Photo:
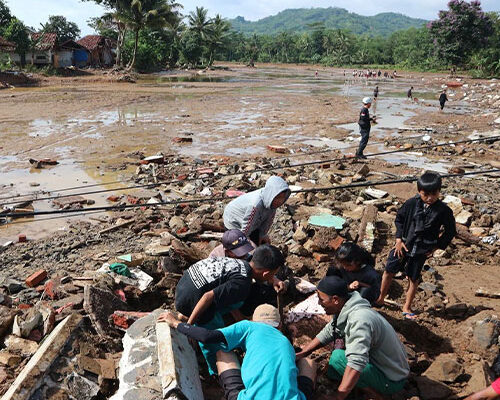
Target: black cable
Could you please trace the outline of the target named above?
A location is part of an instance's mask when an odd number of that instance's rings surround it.
[[[333,152],[338,150],[342,150],[356,148],[358,147],[358,144],[349,146],[339,149],[331,148],[320,150],[304,153],[299,153],[289,154],[285,156],[274,157],[270,158],[266,158],[266,162],[285,159],[293,157],[303,157],[313,155]],[[66,188],[50,190],[50,192],[62,192],[95,187],[117,184],[123,184],[127,182],[131,182],[135,180],[132,178],[124,180],[107,182],[87,185],[83,185]],[[27,194],[22,194],[13,196],[1,197],[0,196],[0,200],[5,200],[16,199],[22,197],[32,196],[37,193],[29,193]],[[411,140],[420,138],[426,135],[426,134],[416,136],[406,137],[405,136],[405,140]],[[369,143],[368,146],[372,146],[382,144],[384,144],[387,140],[377,142]],[[40,200],[51,199],[49,198],[38,198],[37,201]],[[22,201],[21,200],[14,202],[17,203],[23,202],[31,200],[26,200]],[[14,204],[12,203],[2,203],[1,205]],[[209,169],[209,166],[205,167]]]
[[[73,210],[69,209],[57,210],[37,211],[22,213],[14,213],[4,214],[1,218],[17,217],[15,218],[30,217],[41,215],[53,215],[74,213],[82,212],[123,210],[127,209],[145,207],[199,203],[208,203],[218,201],[225,201],[233,199],[233,197],[217,197],[213,198],[206,198],[179,200],[164,202],[160,202],[152,204],[133,204],[109,206],[89,207],[91,208]],[[375,181],[369,181],[328,187],[318,188],[302,189],[291,192],[295,193],[318,192],[363,187],[413,182],[419,178],[413,177],[395,180]],[[462,177],[464,176],[477,175],[500,172],[500,168],[486,171],[475,171],[459,174],[453,174],[441,175],[442,178]]]
[[[42,198],[20,201],[0,203],[0,206],[22,203],[29,201],[36,201],[49,200],[79,195],[86,195],[103,193],[133,189],[148,188],[153,188],[165,184],[194,181],[201,179],[203,178],[194,177],[181,180],[175,180],[158,182],[113,189],[106,189],[87,192],[83,192],[60,196],[50,196]],[[259,168],[252,170],[247,170],[239,172],[224,174],[220,174],[216,177],[220,178],[245,174],[249,174],[259,172],[265,172],[283,169],[291,169],[306,166],[329,163],[329,162],[344,161],[349,159],[344,156],[333,159],[329,159],[318,161],[313,161],[297,164],[285,166],[279,166],[264,168]],[[364,155],[367,157],[371,157],[410,151],[421,150],[430,148],[448,146],[465,143],[491,140],[495,141],[500,139],[500,135],[486,138],[471,139],[459,141],[415,147],[411,149],[399,149],[376,153],[368,154]]]

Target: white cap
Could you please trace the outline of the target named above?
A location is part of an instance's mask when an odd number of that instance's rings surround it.
[[[372,99],[369,97],[365,97],[364,99],[363,97],[363,101],[362,99],[363,104],[370,104],[372,103]]]

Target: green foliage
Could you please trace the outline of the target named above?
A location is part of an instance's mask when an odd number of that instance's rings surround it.
[[[163,69],[169,62],[170,49],[172,45],[173,38],[168,32],[164,31],[153,30],[146,28],[141,31],[139,36],[135,68],[141,72],[150,72]],[[127,36],[123,50],[124,61],[129,63],[133,56],[135,41],[133,33],[131,31]]]
[[[48,23],[42,24],[42,31],[48,33],[56,33],[58,42],[62,43],[68,40],[76,40],[80,35],[80,30],[76,23],[68,21],[64,16],[49,16]]]
[[[0,36],[3,36],[3,33],[5,28],[13,17],[11,14],[10,10],[7,6],[3,0],[0,0]]]
[[[22,56],[27,53],[30,48],[31,44],[27,29],[25,25],[21,21],[16,18],[12,18],[4,31],[3,36],[8,40],[16,44],[16,52]]]
[[[248,34],[254,34],[252,33],[273,35],[283,31],[291,31],[299,33],[309,31],[319,25],[329,29],[337,29],[348,30],[353,33],[358,34],[366,34],[372,36],[388,36],[396,31],[413,27],[421,27],[428,21],[408,17],[401,14],[393,13],[383,13],[368,17],[349,12],[345,9],[333,7],[328,8],[290,9],[282,11],[276,15],[264,18],[255,22],[246,21],[243,17],[238,17],[230,21],[235,30]]]
[[[191,66],[197,66],[199,63],[202,56],[204,50],[202,44],[202,40],[197,32],[192,30],[187,30],[182,36],[180,43],[180,52],[181,56],[180,61]]]
[[[493,34],[493,28],[491,18],[481,10],[480,1],[474,1],[468,2],[464,0],[451,0],[448,4],[449,10],[439,12],[439,18],[428,25],[431,37],[433,38],[437,53],[448,63],[454,65],[464,65],[471,55],[487,46],[489,37]]]
[[[468,64],[470,69],[472,67],[471,74],[475,77],[483,77],[500,76],[500,15],[497,13],[490,13],[489,16],[492,22],[494,32],[489,39],[489,45],[473,54],[470,58]]]
[[[16,66],[12,63],[12,62],[8,54],[0,54],[0,71],[11,70]]]

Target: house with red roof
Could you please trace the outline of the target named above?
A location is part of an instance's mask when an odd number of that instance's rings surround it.
[[[83,46],[90,54],[89,64],[93,66],[111,66],[114,64],[116,44],[115,40],[99,35],[88,35],[77,41],[78,44]]]

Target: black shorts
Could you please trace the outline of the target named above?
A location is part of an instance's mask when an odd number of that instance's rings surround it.
[[[412,281],[416,281],[420,280],[421,272],[422,269],[426,260],[426,255],[419,255],[412,257],[406,255],[400,259],[395,255],[395,250],[393,249],[389,254],[386,264],[385,270],[389,273],[395,274],[398,272],[404,272],[407,277]]]
[[[231,369],[226,371],[219,375],[219,381],[223,389],[227,400],[237,400],[238,396],[241,391],[245,389],[241,376],[241,369]],[[314,392],[314,384],[312,380],[308,377],[304,376],[298,376],[297,380],[299,389],[305,396],[307,400],[311,400]]]

